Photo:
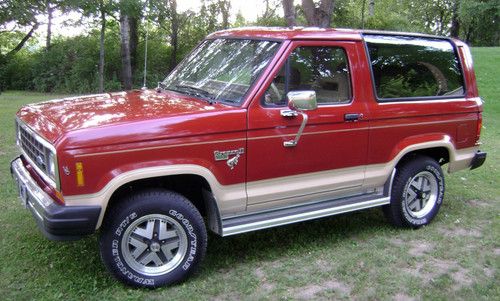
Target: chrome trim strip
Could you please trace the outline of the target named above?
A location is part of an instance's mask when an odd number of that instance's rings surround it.
[[[392,193],[392,188],[394,179],[397,171],[396,167],[394,167],[392,172],[391,173],[389,181],[384,185],[384,195],[390,198]]]
[[[31,209],[31,210],[42,223],[44,221],[43,217],[36,209],[36,208],[33,203],[28,200],[27,203],[27,204]]]
[[[25,185],[28,197],[27,205],[34,209],[34,210],[40,218],[43,215],[35,209],[38,207],[41,208],[46,208],[54,202],[50,196],[41,188],[37,184],[31,177],[28,171],[24,166],[21,159],[19,158],[14,160],[11,165],[13,176],[15,180],[21,182]],[[38,204],[40,206],[34,206]]]
[[[354,211],[375,207],[388,204],[390,201],[390,197],[385,197],[362,202],[334,207],[298,214],[266,220],[224,228],[222,230],[222,236],[227,236],[263,229],[309,220]]]

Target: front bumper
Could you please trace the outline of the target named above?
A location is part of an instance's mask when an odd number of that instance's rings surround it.
[[[42,233],[48,238],[52,240],[75,240],[81,238],[82,236],[94,233],[101,210],[100,206],[66,206],[56,203],[37,183],[31,176],[20,157],[11,162],[11,173],[18,187],[20,198],[25,207],[31,211]]]
[[[486,159],[487,155],[487,152],[477,151],[474,156],[471,162],[470,168],[471,170],[479,167],[482,166]]]

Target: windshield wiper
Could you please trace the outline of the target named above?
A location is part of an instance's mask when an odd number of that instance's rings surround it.
[[[187,93],[192,95],[197,96],[205,100],[211,104],[211,105],[215,103],[214,95],[211,93],[203,89],[189,85],[175,85],[176,88],[181,89]]]
[[[158,84],[157,91],[160,92],[162,90],[168,90],[180,93],[183,93],[198,97],[206,101],[211,105],[215,103],[214,95],[209,92],[200,88],[188,85],[175,85],[176,89],[171,88],[168,86],[163,82],[158,82]]]
[[[157,92],[161,92],[161,90],[165,90],[166,89],[165,87],[165,83],[163,82],[158,82],[158,86],[157,84],[156,90]]]

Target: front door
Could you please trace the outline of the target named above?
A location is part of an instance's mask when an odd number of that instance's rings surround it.
[[[251,104],[248,111],[247,176],[248,211],[299,204],[313,201],[326,200],[360,193],[364,179],[368,140],[368,123],[366,119],[367,114],[362,92],[362,87],[357,85],[362,79],[356,70],[361,42],[294,41],[271,72],[271,76]],[[303,133],[296,146],[285,146],[284,142],[293,140],[302,122],[302,115],[285,117],[282,111],[288,109],[286,97],[288,91],[315,90],[317,98],[318,109],[305,112],[309,118]]]

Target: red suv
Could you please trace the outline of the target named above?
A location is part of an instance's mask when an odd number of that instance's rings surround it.
[[[17,114],[17,141],[22,153],[10,166],[18,186],[22,202],[32,213],[41,230],[48,238],[60,240],[75,239],[100,230],[100,251],[105,265],[116,278],[132,286],[156,287],[182,281],[199,266],[206,250],[208,229],[225,236],[379,206],[393,225],[414,228],[431,222],[443,202],[445,185],[442,168],[445,164],[449,172],[482,166],[487,154],[478,150],[482,118],[482,103],[479,97],[469,48],[460,41],[441,37],[391,32],[300,28],[247,28],[216,32],[200,43],[156,89],[112,93],[63,99],[25,106]]]

